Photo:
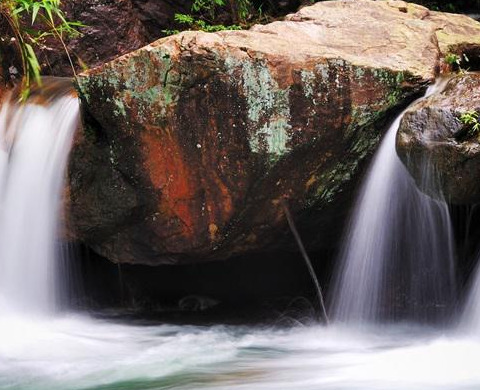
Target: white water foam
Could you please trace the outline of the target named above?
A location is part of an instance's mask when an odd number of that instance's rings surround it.
[[[33,390],[135,390],[143,389],[212,390],[385,390],[463,390],[480,388],[480,372],[477,367],[480,356],[480,341],[444,335],[436,329],[407,326],[365,328],[358,330],[339,327],[300,327],[288,329],[229,326],[200,327],[183,325],[133,326],[78,317],[66,317],[30,323],[24,321],[4,323],[0,330],[0,389]]]

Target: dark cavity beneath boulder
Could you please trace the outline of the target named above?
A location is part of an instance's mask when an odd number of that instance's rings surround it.
[[[280,200],[287,199],[295,219],[300,220],[300,228],[313,225],[314,238],[306,243],[312,250],[333,246],[332,235],[345,212],[345,192],[359,175],[362,163],[374,150],[382,134],[384,120],[389,112],[403,106],[434,79],[440,67],[440,60],[446,53],[480,45],[480,25],[467,17],[430,12],[426,8],[408,3],[361,0],[321,2],[288,16],[285,21],[254,27],[248,31],[226,31],[217,33],[187,32],[160,40],[79,76],[78,87],[83,109],[84,130],[77,138],[70,163],[71,227],[77,238],[101,255],[115,262],[153,264],[172,264],[220,259],[252,252],[268,252],[282,248],[286,224]]]

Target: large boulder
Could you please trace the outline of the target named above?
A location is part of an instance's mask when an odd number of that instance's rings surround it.
[[[285,21],[255,27],[248,31],[226,31],[217,33],[187,32],[160,40],[79,76],[78,85],[84,116],[84,130],[77,138],[70,164],[71,224],[77,237],[100,254],[116,262],[155,264],[189,262],[224,258],[249,252],[270,251],[280,247],[286,224],[282,205],[287,202],[295,218],[307,225],[313,222],[317,239],[311,248],[332,245],[330,234],[339,221],[331,222],[344,211],[339,200],[358,175],[363,161],[375,148],[382,134],[384,120],[389,112],[403,106],[435,79],[445,53],[480,47],[480,25],[469,18],[432,12],[423,7],[399,1],[377,1],[361,0],[321,2],[288,16]]]
[[[478,203],[480,199],[480,116],[480,73],[475,73],[457,75],[449,80],[445,87],[438,92],[410,107],[403,117],[397,136],[397,150],[400,157],[420,187],[430,195],[437,197],[444,197],[450,202],[459,204]],[[475,131],[474,126],[478,122],[479,129]],[[468,117],[472,118],[469,124]]]

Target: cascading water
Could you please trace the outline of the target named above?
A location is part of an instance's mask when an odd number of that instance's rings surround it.
[[[448,209],[444,202],[432,199],[420,192],[395,152],[395,138],[403,113],[392,123],[374,159],[362,188],[338,261],[339,267],[330,301],[331,316],[335,321],[351,323],[367,323],[385,319],[390,320],[404,316],[419,319],[436,314],[451,303],[455,293],[455,286],[453,237]],[[426,185],[435,185],[435,173],[427,161],[424,168]],[[440,81],[427,91],[427,96],[443,88],[445,81]]]
[[[480,326],[480,265],[478,265],[472,277],[472,282],[470,288],[462,317],[460,322],[460,326],[461,330],[471,334],[479,334]]]
[[[477,338],[480,334],[480,252],[477,256],[477,264],[476,268],[470,277],[471,279],[469,287],[467,291],[466,300],[462,315],[459,322],[460,328],[461,331],[470,335],[475,335]]]
[[[0,114],[0,313],[9,312],[35,314],[51,313],[57,305],[56,245],[59,229],[60,208],[66,164],[74,132],[77,126],[78,106],[77,98],[63,88],[57,89],[62,82],[45,80],[55,91],[54,96],[32,96],[31,101],[21,105],[11,101],[4,103]]]

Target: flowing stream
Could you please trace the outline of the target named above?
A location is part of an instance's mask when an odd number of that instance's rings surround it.
[[[75,389],[104,390],[161,390],[171,389],[194,390],[198,389],[233,390],[384,390],[388,389],[407,390],[467,390],[480,388],[480,371],[477,366],[480,356],[480,340],[443,334],[440,330],[409,326],[393,326],[356,330],[336,326],[332,327],[306,326],[285,329],[273,326],[263,327],[244,326],[132,325],[71,316],[43,322],[3,321],[0,328],[0,389],[45,390],[71,390]]]
[[[358,326],[351,322],[326,327],[311,324],[288,327],[273,323],[261,325],[225,325],[203,326],[162,324],[129,320],[105,319],[56,311],[59,296],[56,251],[60,212],[59,207],[68,152],[76,125],[78,102],[67,93],[56,96],[51,101],[32,103],[19,107],[13,104],[3,105],[0,119],[0,390],[121,390],[200,389],[233,390],[386,390],[426,390],[430,389],[463,390],[480,388],[480,338],[461,336],[452,330],[405,324]],[[400,207],[401,202],[421,202],[412,212],[419,213],[418,218],[431,218],[439,224],[447,223],[442,203],[432,203],[424,210],[424,198],[413,190],[409,181],[400,173],[392,144],[395,130],[390,131],[377,159],[385,169],[380,171],[374,200],[366,201],[370,189],[363,191],[361,206],[366,202],[374,209],[357,213],[356,221],[364,212],[368,216]],[[449,231],[435,229],[437,236],[416,230],[430,250],[440,247],[428,257],[439,256],[439,260],[450,266],[451,251]],[[383,220],[385,227],[372,233],[377,244],[398,232],[395,219],[403,213],[397,210],[391,220]],[[350,304],[355,319],[371,318],[376,310]],[[369,305],[379,305],[373,293],[360,290]],[[386,267],[377,263],[380,269],[366,268],[378,280]],[[407,255],[419,254],[426,257],[423,249],[408,247]],[[420,279],[429,288],[434,287],[430,276]],[[411,289],[421,297],[425,294],[421,285]],[[383,187],[396,184],[396,190],[385,191]],[[377,217],[367,224],[379,228]],[[433,274],[443,282],[443,274]],[[369,180],[366,188],[376,185]],[[391,197],[382,201],[381,194]],[[392,173],[390,164],[396,166]]]

